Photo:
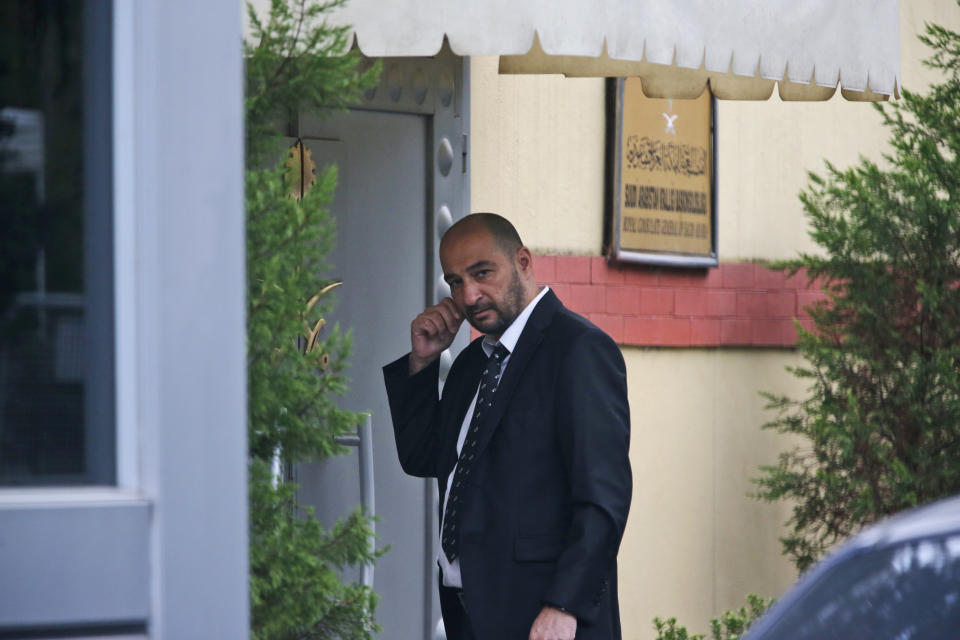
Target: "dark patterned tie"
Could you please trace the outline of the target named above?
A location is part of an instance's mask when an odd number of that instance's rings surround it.
[[[502,345],[498,344],[489,358],[481,380],[473,415],[458,459],[457,466],[451,485],[448,489],[448,496],[443,518],[441,544],[445,555],[452,563],[458,556],[456,527],[457,525],[457,514],[461,504],[465,478],[469,476],[484,417],[492,406],[493,397],[498,385],[503,361],[510,352]]]

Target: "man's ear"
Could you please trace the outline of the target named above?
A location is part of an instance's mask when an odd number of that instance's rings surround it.
[[[516,252],[515,257],[516,265],[519,270],[525,274],[532,275],[533,261],[532,255],[529,249],[525,246],[521,246]]]

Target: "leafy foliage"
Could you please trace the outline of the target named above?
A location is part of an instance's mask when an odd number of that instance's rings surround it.
[[[346,391],[345,367],[350,343],[337,326],[323,329],[316,348],[305,354],[302,345],[303,337],[332,310],[332,298],[325,294],[306,312],[308,299],[331,283],[320,276],[328,268],[322,257],[328,254],[334,241],[334,226],[325,208],[331,200],[336,183],[336,169],[327,169],[299,202],[291,198],[282,169],[247,171],[248,343],[250,455],[257,460],[271,460],[278,448],[289,462],[326,457],[343,451],[333,441],[358,423],[358,415],[338,409],[334,398]]]
[[[287,466],[343,453],[335,438],[355,428],[360,416],[340,409],[334,399],[347,389],[344,372],[350,339],[335,326],[323,326],[333,306],[331,282],[323,278],[335,237],[334,222],[327,212],[336,184],[336,168],[325,170],[299,201],[291,197],[283,166],[261,168],[283,154],[277,122],[300,111],[316,113],[345,105],[379,77],[378,64],[363,72],[359,55],[347,52],[345,29],[329,27],[323,15],[343,3],[274,0],[262,21],[248,5],[254,42],[244,44],[247,58],[247,155],[246,198],[248,317],[248,413],[250,472],[250,575],[252,636],[259,640],[277,640],[315,638],[371,639],[375,596],[369,588],[340,582],[343,567],[373,561],[376,554],[369,549],[370,521],[359,509],[326,530],[309,510],[297,506],[296,485],[271,470],[276,456]]]
[[[802,571],[836,542],[883,516],[960,491],[960,99],[960,34],[933,24],[920,39],[934,51],[925,64],[940,71],[942,80],[923,95],[904,90],[902,102],[878,109],[890,134],[891,148],[883,165],[864,159],[855,167],[842,171],[827,162],[826,178],[813,173],[801,199],[812,227],[811,236],[825,251],[823,256],[807,254],[775,266],[795,273],[802,269],[823,283],[829,299],[811,310],[815,332],[801,331],[798,346],[807,363],[791,372],[810,383],[809,397],[799,400],[768,394],[769,406],[779,413],[766,427],[802,438],[803,444],[780,456],[778,465],[762,467],[758,496],[767,500],[787,500],[793,507],[790,534],[782,538],[783,550]]]
[[[724,612],[720,617],[711,619],[711,640],[737,640],[746,632],[750,625],[764,613],[774,603],[774,599],[766,599],[749,593],[747,597],[747,604],[735,610]],[[676,618],[663,619],[658,617],[653,620],[657,634],[655,640],[703,640],[705,634],[692,634],[683,626],[678,625]]]
[[[294,483],[284,482],[273,485],[270,465],[263,460],[254,460],[251,467],[250,497],[251,509],[251,560],[252,638],[339,638],[355,640],[372,638],[375,595],[362,585],[341,583],[338,571],[346,566],[371,560],[366,534],[369,530],[368,519],[358,510],[325,531],[309,509],[298,515]]]
[[[246,4],[252,39],[244,43],[247,88],[245,100],[247,167],[259,166],[276,151],[278,137],[281,133],[278,124],[300,112],[345,108],[364,89],[375,85],[380,75],[380,64],[367,64],[357,50],[348,50],[348,26],[331,26],[325,19],[332,11],[344,5],[346,0],[272,0],[268,14],[263,20],[250,3]]]

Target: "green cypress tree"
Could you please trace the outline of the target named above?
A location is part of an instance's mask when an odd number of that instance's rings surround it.
[[[274,0],[262,20],[248,4],[252,40],[246,43],[246,196],[248,311],[248,401],[249,455],[251,636],[259,640],[318,638],[371,639],[375,598],[371,589],[339,580],[343,567],[374,561],[369,545],[370,521],[359,509],[326,530],[309,510],[298,507],[295,484],[271,469],[275,458],[284,466],[344,453],[335,440],[358,425],[359,416],[338,408],[334,398],[346,389],[345,363],[349,350],[349,336],[324,323],[332,307],[332,284],[324,275],[335,237],[334,222],[328,211],[336,184],[336,168],[325,170],[299,200],[290,196],[300,178],[299,162],[292,163],[298,180],[289,179],[279,125],[298,112],[318,113],[345,106],[379,78],[379,65],[365,67],[359,53],[349,52],[346,29],[328,26],[323,18],[343,1]]]
[[[792,506],[789,534],[781,539],[784,551],[802,571],[838,541],[886,515],[960,491],[960,35],[941,26],[927,25],[921,40],[934,51],[925,64],[941,73],[925,94],[904,91],[901,101],[877,107],[890,134],[891,149],[881,164],[865,159],[845,171],[827,163],[825,177],[812,173],[801,199],[811,225],[811,237],[824,251],[822,255],[806,254],[774,266],[793,272],[801,270],[822,283],[829,298],[811,310],[815,331],[800,331],[798,347],[807,363],[791,371],[810,384],[808,397],[799,400],[766,394],[778,417],[765,427],[798,437],[803,443],[781,456],[777,465],[760,468],[758,498],[788,501]]]

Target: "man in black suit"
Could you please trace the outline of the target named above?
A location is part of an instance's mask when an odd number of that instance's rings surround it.
[[[441,502],[440,601],[448,639],[455,640],[606,640],[621,638],[618,604],[616,558],[631,500],[632,478],[628,457],[629,419],[624,361],[616,344],[598,328],[565,308],[549,288],[536,286],[531,255],[508,220],[494,214],[473,214],[454,224],[441,240],[440,259],[452,295],[418,315],[411,324],[411,352],[384,368],[400,463],[409,475],[438,478]],[[438,393],[439,356],[452,342],[464,318],[485,336],[466,347],[452,364],[440,397]]]

